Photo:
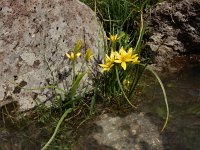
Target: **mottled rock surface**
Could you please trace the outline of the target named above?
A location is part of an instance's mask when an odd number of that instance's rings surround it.
[[[121,117],[123,116],[114,116],[107,114],[102,115],[96,119],[92,125],[91,123],[88,127],[83,127],[81,136],[79,137],[77,141],[72,147],[73,150],[81,150],[79,149],[88,150],[143,150],[163,150],[162,142],[162,138],[160,136],[159,129],[152,123],[151,122],[149,118],[142,113],[138,114],[139,113],[131,113],[131,114]]]
[[[100,57],[102,43],[103,43],[102,29],[96,19],[94,12],[87,6],[77,0],[18,0],[14,1],[6,0],[1,0],[0,3],[0,106],[11,101],[18,101],[20,106],[21,110],[26,110],[35,106],[37,100],[44,101],[53,99],[50,90],[46,89],[33,91],[25,89],[42,87],[53,83],[52,78],[52,73],[54,76],[54,82],[59,84],[62,89],[64,78],[67,82],[67,87],[72,83],[69,61],[65,57],[65,53],[73,50],[76,41],[80,39],[83,43],[82,53],[85,53],[85,48],[91,48],[93,51],[96,58]],[[81,59],[78,62],[80,68],[82,64]],[[95,65],[94,61],[91,65]]]
[[[189,63],[200,63],[200,7],[200,3],[196,1],[190,0],[184,0],[174,3],[168,2],[164,2],[157,4],[148,17],[149,21],[150,31],[152,34],[147,44],[146,49],[147,54],[151,56],[154,64],[157,70],[162,71],[170,71],[174,72],[179,70]]]

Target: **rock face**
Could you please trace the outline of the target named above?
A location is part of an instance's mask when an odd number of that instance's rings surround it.
[[[101,54],[103,41],[102,30],[96,19],[95,15],[91,9],[77,0],[18,0],[14,1],[6,0],[1,0],[0,3],[0,102],[0,106],[5,103],[12,101],[18,101],[20,106],[21,110],[26,110],[35,106],[37,100],[44,101],[51,100],[53,96],[48,89],[38,90],[34,91],[30,90],[26,90],[23,88],[30,89],[46,86],[53,83],[53,79],[52,74],[54,77],[54,83],[56,83],[63,87],[63,80],[66,80],[68,87],[72,81],[70,72],[71,68],[70,62],[65,57],[66,52],[72,51],[77,40],[81,40],[83,44],[82,53],[85,53],[86,48],[91,48],[96,58],[99,58]],[[78,59],[78,64],[80,69],[83,57]],[[95,65],[94,62],[90,65]]]
[[[146,117],[143,113],[137,114],[138,113],[133,113],[123,117],[106,114],[100,116],[97,121],[94,121],[94,123],[86,127],[83,127],[82,135],[72,147],[73,150],[78,150],[82,149],[87,150],[143,150],[162,150],[164,149],[162,145],[162,139],[159,134],[159,131],[155,125],[151,123],[151,122],[147,116]]]
[[[149,18],[150,30],[153,34],[150,38],[149,42],[147,43],[146,52],[150,55],[154,57],[153,62],[159,71],[167,71],[163,69],[171,71],[181,70],[180,69],[190,62],[195,63],[200,63],[200,22],[200,3],[196,1],[188,0],[184,0],[178,2],[174,4],[173,3],[165,2],[160,3],[152,10],[151,15],[147,18]]]

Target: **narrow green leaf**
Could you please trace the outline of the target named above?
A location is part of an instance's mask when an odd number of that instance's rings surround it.
[[[119,73],[117,67],[115,67],[117,78],[118,83],[121,90],[124,96],[127,101],[133,108],[137,108],[137,107],[133,105],[127,97],[124,91],[121,83],[119,77]]]
[[[56,133],[57,133],[60,126],[63,121],[68,114],[72,112],[72,108],[69,108],[69,109],[65,111],[65,112],[61,117],[59,121],[53,134],[49,140],[41,150],[43,150],[47,149],[47,148],[53,140],[55,137]]]
[[[150,68],[151,67],[146,67],[146,69],[150,71],[152,74],[153,72],[154,77],[155,76],[159,83],[163,92],[165,102],[167,114],[166,112],[166,118],[163,126],[161,130],[161,132],[164,131],[165,128],[168,122],[169,116],[169,110],[167,97],[165,89],[163,84],[161,80],[155,71]]]
[[[141,50],[142,39],[145,31],[144,26],[143,16],[143,12],[141,12],[141,21],[140,30],[139,37],[137,41],[135,49],[135,53],[139,54]]]
[[[78,74],[71,88],[70,93],[70,98],[73,99],[75,95],[78,88],[79,84],[81,80],[84,76],[86,73],[85,71],[84,73],[82,73]]]

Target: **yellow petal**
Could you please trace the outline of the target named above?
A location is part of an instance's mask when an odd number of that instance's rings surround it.
[[[121,56],[125,57],[127,54],[127,53],[124,49],[121,54]]]
[[[115,58],[115,53],[112,51],[110,55],[110,58],[113,62]]]
[[[120,54],[124,52],[124,50],[123,46],[122,46],[119,51]]]
[[[134,54],[133,56],[132,54],[132,58],[138,57],[138,54]]]
[[[139,58],[135,58],[132,62],[133,64],[137,64],[141,62],[137,59]]]
[[[107,71],[108,71],[112,68],[114,64],[107,65],[105,64],[99,64],[102,68],[103,66],[102,72]]]
[[[77,58],[80,57],[81,53],[77,53],[76,56]]]
[[[134,60],[131,58],[126,58],[126,60],[124,61],[129,62]]]
[[[104,68],[108,66],[104,64],[99,64],[100,66]]]
[[[111,70],[108,68],[103,68],[102,71],[103,72]]]
[[[124,62],[122,62],[121,65],[124,70],[126,70],[126,63]]]
[[[115,60],[114,62],[118,63],[122,63],[122,61],[120,60]]]
[[[117,52],[114,53],[114,54],[117,59],[121,58],[120,57],[120,54]]]
[[[106,56],[105,61],[107,61],[105,62],[110,61],[110,57],[106,54],[105,58]]]
[[[69,59],[71,56],[67,53],[66,54],[66,55]]]
[[[131,53],[132,55],[133,49],[132,47],[128,49],[128,53]]]
[[[72,60],[74,60],[75,56],[74,58],[74,53],[72,51],[70,58]]]
[[[128,57],[131,57],[133,52],[133,48],[129,48],[128,53]]]

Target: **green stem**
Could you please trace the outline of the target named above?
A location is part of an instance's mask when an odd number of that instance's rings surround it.
[[[49,140],[41,150],[44,150],[48,147],[55,137],[56,133],[57,133],[59,128],[61,124],[65,118],[72,110],[72,108],[69,108],[69,109],[65,111],[65,112],[61,117],[59,121],[53,134]]]
[[[111,42],[111,51],[110,52],[114,50],[115,52],[116,50],[116,42]]]
[[[163,84],[161,80],[155,71],[148,67],[145,68],[147,69],[154,74],[154,75],[157,79],[160,85],[163,92],[165,102],[167,114],[166,113],[166,118],[163,126],[161,130],[161,132],[163,132],[168,122],[169,118],[169,110],[167,97],[165,89]]]
[[[132,104],[127,97],[124,91],[121,83],[119,79],[119,73],[117,67],[115,67],[117,78],[118,83],[121,90],[124,96],[127,101],[132,107],[136,109],[137,107]]]
[[[72,62],[72,67],[73,75],[72,78],[74,82],[75,80],[75,61]]]

